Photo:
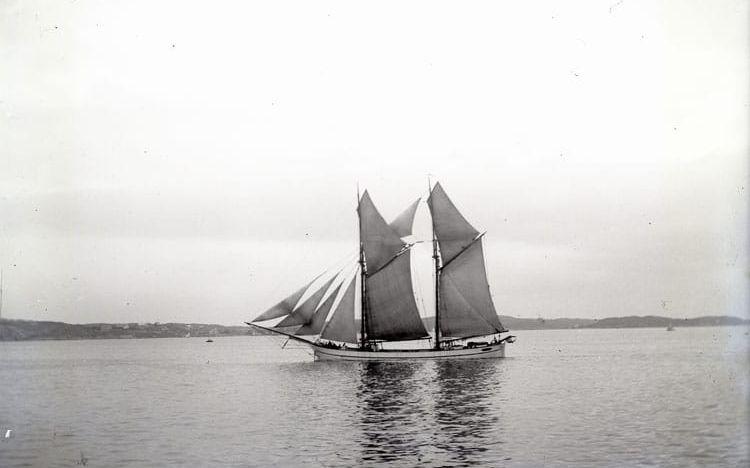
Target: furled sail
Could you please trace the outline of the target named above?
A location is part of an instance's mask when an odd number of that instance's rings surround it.
[[[431,192],[428,203],[433,221],[433,225],[440,249],[441,257],[444,265],[452,260],[465,248],[471,244],[479,233],[475,228],[470,225],[448,197],[439,183],[436,183]]]
[[[366,290],[368,310],[367,319],[367,335],[370,340],[404,340],[421,339],[429,336],[419,315],[412,287],[410,256],[411,251],[407,250],[379,271],[366,277]]]
[[[335,275],[330,279],[319,289],[276,326],[277,327],[286,327],[290,326],[303,325],[312,319],[313,315],[320,304],[321,300],[330,287],[337,275]]]
[[[338,285],[335,289],[313,314],[312,318],[295,332],[295,335],[316,335],[320,333],[325,323],[327,317],[337,297],[343,283]]]
[[[443,337],[463,337],[494,334],[505,330],[498,318],[489,290],[483,253],[482,238],[475,241],[441,270],[440,279],[440,330]]]
[[[357,343],[357,333],[355,321],[355,286],[357,275],[355,274],[344,293],[343,297],[334,311],[331,318],[321,331],[321,338],[329,340],[353,343]]]
[[[300,299],[308,289],[322,274],[322,272],[306,285],[295,292],[277,304],[270,308],[262,314],[253,320],[253,322],[260,322],[284,316],[290,314],[294,309]]]
[[[373,203],[367,191],[365,191],[361,198],[359,205],[360,229],[360,236],[364,249],[368,273],[373,273],[377,271],[392,259],[402,248],[404,244],[397,232],[390,226],[385,221]]]
[[[388,225],[395,231],[398,236],[403,238],[412,234],[412,230],[414,219],[419,203],[420,199],[417,199]]]

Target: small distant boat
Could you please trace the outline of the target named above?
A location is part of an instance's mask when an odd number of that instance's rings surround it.
[[[213,341],[213,340],[209,338],[209,339],[206,340],[207,343],[212,343]]]
[[[675,329],[675,327],[671,324],[670,323],[666,329],[666,331],[674,331]]]
[[[495,309],[487,281],[482,242],[483,235],[467,222],[438,183],[431,188],[427,204],[431,213],[433,233],[432,239],[435,285],[435,326],[433,335],[428,332],[420,316],[413,289],[411,267],[412,248],[416,242],[405,241],[412,233],[412,227],[419,200],[415,201],[391,223],[387,223],[378,211],[366,191],[358,198],[359,234],[359,262],[337,273],[321,286],[313,286],[321,275],[247,324],[271,332],[282,335],[311,347],[317,360],[390,360],[504,358],[506,344],[515,341],[513,336],[500,337],[508,331],[501,323]],[[411,340],[431,340],[428,346],[394,349],[384,345]],[[274,326],[262,326],[255,323],[286,317]],[[360,326],[355,326],[355,302],[359,302]],[[318,335],[316,340],[304,339],[301,335]],[[307,299],[300,301],[307,291],[313,292]],[[355,301],[355,293],[358,288],[360,301]],[[338,306],[333,307],[339,297]]]

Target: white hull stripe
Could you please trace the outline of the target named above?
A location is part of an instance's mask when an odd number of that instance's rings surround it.
[[[321,360],[348,360],[381,361],[427,359],[472,359],[501,358],[505,357],[505,343],[501,343],[468,349],[442,350],[397,350],[367,351],[351,349],[334,349],[313,345],[315,358]]]

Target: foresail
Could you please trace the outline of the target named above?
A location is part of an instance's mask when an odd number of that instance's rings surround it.
[[[335,275],[330,279],[319,289],[276,326],[277,327],[285,327],[297,325],[303,325],[310,320],[317,309],[321,300],[330,287],[337,275]]]
[[[373,275],[368,275],[366,279],[366,290],[368,310],[367,319],[367,338],[374,340],[406,340],[421,339],[429,336],[419,315],[412,287],[410,256],[410,250],[403,253],[385,267]]]
[[[297,335],[316,335],[320,333],[325,323],[327,317],[337,297],[342,284],[339,284],[324,302],[320,306],[315,312],[310,320],[297,330],[294,334]]]
[[[504,331],[503,327],[498,318],[489,290],[483,253],[482,240],[478,239],[452,261],[441,270],[440,281],[440,329],[443,337],[464,337],[480,335],[487,335]]]
[[[389,225],[396,233],[401,238],[411,235],[414,219],[420,200],[421,199],[417,199],[389,224]]]
[[[334,311],[332,316],[321,332],[321,338],[329,340],[353,343],[357,343],[357,333],[355,321],[355,286],[357,275],[355,274],[344,293],[343,297]]]
[[[373,273],[380,269],[398,253],[402,248],[404,244],[397,232],[390,226],[385,221],[373,203],[367,191],[365,191],[361,198],[359,205],[360,227],[360,238],[363,245],[366,259],[368,273]]]
[[[305,286],[296,291],[291,295],[269,309],[259,316],[252,320],[252,322],[259,322],[281,317],[290,314],[294,309],[300,299],[308,289],[322,274],[317,276]]]
[[[436,183],[431,192],[428,203],[433,221],[433,225],[440,249],[442,261],[444,265],[451,261],[465,248],[472,243],[479,233],[460,213],[442,188],[440,184]]]

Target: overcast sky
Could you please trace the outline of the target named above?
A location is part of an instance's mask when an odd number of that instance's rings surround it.
[[[523,317],[595,317],[654,314],[678,317],[720,314],[748,316],[748,43],[748,1],[416,2],[122,2],[0,1],[0,262],[5,274],[4,317],[82,322],[206,322],[241,324],[356,250],[356,185],[366,188],[389,221],[418,196],[427,196],[427,173],[438,179],[474,227],[487,232],[485,252],[492,291],[499,313]],[[429,251],[421,244],[415,264],[423,287],[430,287]],[[425,204],[417,218],[417,237],[430,237]]]

